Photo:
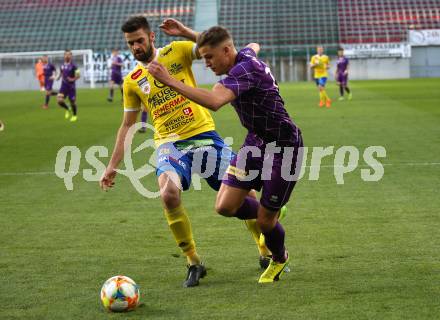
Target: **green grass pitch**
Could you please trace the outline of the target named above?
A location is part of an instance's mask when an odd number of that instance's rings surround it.
[[[353,101],[334,102],[331,109],[317,108],[317,91],[312,83],[282,84],[281,91],[290,114],[301,128],[306,146],[356,146],[362,152],[367,146],[378,145],[386,147],[387,157],[379,160],[386,165],[383,178],[377,182],[364,182],[359,168],[345,175],[345,185],[336,184],[332,167],[334,156],[324,158],[319,181],[308,181],[308,172],[295,189],[284,224],[287,234],[286,243],[291,255],[291,271],[273,285],[258,286],[258,252],[243,222],[218,216],[213,209],[215,194],[203,181],[202,191],[189,190],[182,197],[191,219],[198,249],[208,268],[208,275],[198,288],[184,289],[181,285],[186,273],[184,258],[179,253],[166,224],[159,199],[147,199],[140,196],[126,177],[118,176],[115,188],[107,193],[100,191],[97,182],[85,182],[81,170],[92,168],[85,160],[85,152],[93,145],[104,145],[111,151],[122,114],[119,94],[114,104],[106,103],[107,89],[83,90],[78,91],[79,121],[71,124],[63,119],[64,114],[52,98],[49,110],[40,109],[44,95],[39,92],[20,92],[0,93],[0,118],[5,124],[5,131],[0,132],[0,319],[331,319],[435,319],[440,313],[440,79],[352,82]],[[142,305],[128,314],[109,314],[100,306],[99,291],[104,281],[115,274],[123,274],[133,278],[140,285]],[[80,172],[73,180],[74,191],[67,191],[62,180],[54,175],[56,152],[65,145],[78,146],[82,154]],[[221,136],[233,136],[237,149],[246,133],[231,107],[225,107],[213,116]],[[149,175],[142,181],[152,190],[157,190],[155,175]],[[140,166],[148,154],[147,150],[135,155],[136,166]],[[327,89],[333,98],[337,97],[337,86],[330,82]],[[145,135],[136,135],[136,145],[140,144]]]

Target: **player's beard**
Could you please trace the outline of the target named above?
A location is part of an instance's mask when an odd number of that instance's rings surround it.
[[[147,48],[147,51],[137,52],[139,53],[134,53],[135,59],[141,62],[147,63],[151,58],[153,54],[153,50],[152,46],[149,46],[149,48]]]

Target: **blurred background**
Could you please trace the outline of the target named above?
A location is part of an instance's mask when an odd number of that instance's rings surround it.
[[[78,82],[78,87],[105,86],[108,80],[108,61],[111,49],[118,48],[124,60],[124,73],[128,72],[135,62],[127,50],[120,27],[124,20],[132,14],[145,14],[157,36],[156,46],[160,47],[173,40],[161,32],[158,27],[163,19],[169,17],[177,18],[195,30],[201,31],[218,24],[229,28],[234,37],[237,47],[243,47],[249,42],[259,42],[262,47],[261,56],[268,63],[279,82],[304,81],[312,79],[307,64],[317,45],[323,45],[327,54],[334,59],[338,46],[344,47],[346,55],[351,59],[350,79],[380,79],[426,77],[440,77],[440,0],[260,0],[101,0],[1,0],[0,5],[0,90],[14,90],[39,89],[35,79],[34,63],[45,52],[57,66],[62,62],[62,51],[67,48],[74,50],[74,59],[84,75]],[[204,68],[203,61],[195,62],[194,70],[200,84],[215,83],[216,77]]]

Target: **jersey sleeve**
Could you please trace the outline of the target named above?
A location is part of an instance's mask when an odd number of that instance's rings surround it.
[[[189,41],[176,41],[172,43],[172,46],[181,53],[184,58],[184,59],[187,63],[191,65],[193,60],[197,59],[196,52],[197,46],[195,42]]]
[[[132,85],[129,81],[125,80],[124,79],[123,86],[123,102],[124,110],[125,112],[136,111],[140,111],[141,109],[141,100],[133,89]]]

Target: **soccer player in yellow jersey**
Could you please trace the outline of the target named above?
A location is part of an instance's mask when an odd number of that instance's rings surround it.
[[[314,78],[319,91],[320,100],[319,107],[323,107],[324,105],[329,109],[331,105],[331,100],[327,94],[325,88],[326,83],[328,76],[328,70],[330,67],[330,61],[328,56],[324,54],[324,50],[322,46],[317,46],[317,54],[313,56],[310,61],[310,67],[314,72]]]
[[[195,88],[196,84],[191,68],[192,61],[199,56],[195,41],[198,34],[174,19],[165,20],[161,28],[167,35],[182,36],[193,41],[175,41],[162,48],[154,48],[155,34],[151,30],[147,19],[143,16],[133,16],[126,21],[121,28],[131,52],[139,63],[124,79],[123,92],[124,116],[118,132],[112,156],[100,182],[101,187],[105,190],[113,186],[117,168],[124,155],[124,141],[130,127],[136,123],[137,116],[144,105],[147,110],[155,131],[154,137],[157,148],[157,170],[158,182],[165,215],[176,242],[187,258],[188,272],[183,287],[198,286],[200,278],[206,276],[206,270],[197,253],[189,219],[181,200],[181,189],[186,190],[190,187],[193,162],[197,149],[210,148],[215,151],[205,162],[214,163],[215,171],[206,180],[212,189],[219,190],[221,183],[221,178],[226,170],[232,155],[220,136],[216,133],[214,123],[209,111],[154,79],[149,73],[147,67],[151,61],[156,60],[165,65],[174,78]],[[254,224],[249,227],[255,239],[258,239],[261,233]],[[264,244],[258,248],[262,257],[262,250],[269,254],[271,253]],[[248,218],[244,207],[239,218],[244,220]],[[251,191],[250,195],[256,197],[255,192]]]

